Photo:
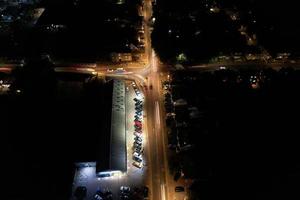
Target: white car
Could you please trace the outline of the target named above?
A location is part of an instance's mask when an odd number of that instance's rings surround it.
[[[134,131],[134,135],[138,137],[141,137],[143,135],[141,133],[135,132]]]
[[[122,73],[127,71],[123,68],[118,68],[114,71],[117,73]]]
[[[96,194],[94,197],[95,200],[103,200],[103,199],[100,195]]]
[[[140,157],[141,155],[141,153],[135,152],[134,151],[133,156]]]
[[[135,161],[132,163],[135,167],[140,168],[142,168],[143,164],[141,161],[140,163]]]

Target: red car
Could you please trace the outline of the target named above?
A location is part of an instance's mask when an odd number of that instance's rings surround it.
[[[135,125],[140,126],[142,126],[142,123],[139,121],[135,121]]]

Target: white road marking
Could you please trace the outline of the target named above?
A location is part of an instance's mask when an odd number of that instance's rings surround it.
[[[159,128],[160,126],[160,114],[159,107],[159,103],[157,100],[155,103],[156,117],[156,121],[158,125]]]
[[[163,184],[161,184],[161,199],[164,200],[165,200],[165,185]]]

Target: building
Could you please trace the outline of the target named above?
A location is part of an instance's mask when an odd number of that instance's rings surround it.
[[[99,152],[97,152],[96,170],[97,176],[112,176],[118,174],[127,173],[127,159],[126,136],[126,129],[125,106],[125,85],[123,81],[117,80],[113,80],[113,87],[111,99],[112,99],[111,112],[106,114],[106,120],[110,120],[110,122],[107,122],[105,126],[102,127],[102,131],[100,139],[99,148]],[[108,106],[107,104],[102,106]]]
[[[132,60],[132,54],[130,53],[111,53],[111,58],[112,62],[131,62]]]

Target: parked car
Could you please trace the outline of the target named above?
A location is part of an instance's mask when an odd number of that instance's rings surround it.
[[[143,119],[142,118],[141,116],[136,114],[134,117],[139,119]]]
[[[134,126],[136,132],[137,131],[141,131],[142,129],[142,127],[134,125],[136,126]]]
[[[142,162],[143,161],[142,158],[137,157],[133,157],[133,161],[134,160],[138,162]]]
[[[143,122],[139,119],[135,119],[134,122],[137,123],[141,123]]]
[[[138,121],[142,121],[143,118],[141,116],[135,115],[135,119],[134,120]]]
[[[134,140],[137,141],[142,142],[142,138],[140,137],[135,137]]]
[[[142,127],[142,122],[137,120],[138,121],[133,122],[135,123],[135,125]]]
[[[133,156],[135,158],[142,159],[142,158],[141,154],[138,155],[134,153]]]
[[[135,144],[142,145],[142,141],[135,140],[134,143]]]
[[[141,116],[142,115],[142,111],[136,111],[136,115]]]
[[[143,194],[144,198],[148,198],[149,194],[149,188],[146,186],[144,186],[143,189]]]
[[[136,167],[138,168],[142,168],[143,164],[142,162],[138,162],[134,161],[132,164]]]
[[[123,193],[130,193],[130,187],[126,186],[121,186],[120,188],[120,192]]]
[[[141,156],[142,152],[135,152],[134,151],[133,156]]]
[[[142,128],[142,124],[140,123],[135,123],[134,127],[137,128]]]
[[[141,146],[140,147],[138,146],[136,147],[134,147],[134,152],[141,153],[143,152],[143,150]]]
[[[141,137],[142,136],[142,132],[138,133],[140,132],[134,132],[134,135],[137,137]]]
[[[105,195],[105,200],[112,200],[113,198],[112,192],[108,190],[108,191],[105,192],[104,197]]]
[[[134,131],[140,134],[142,134],[142,130],[140,128],[139,130],[137,129]]]
[[[84,186],[79,186],[75,189],[74,196],[79,200],[84,199],[86,197],[87,193],[87,188]]]
[[[142,145],[140,144],[134,143],[134,148],[139,149],[143,148],[142,147]]]
[[[130,187],[126,186],[121,186],[120,189],[120,199],[123,200],[129,200],[130,198]]]
[[[96,194],[97,194],[102,197],[104,195],[103,191],[99,188],[96,192]]]
[[[142,101],[137,101],[135,104],[135,106],[137,106],[142,105]]]
[[[94,200],[103,200],[103,199],[100,195],[96,194],[94,196]]]

